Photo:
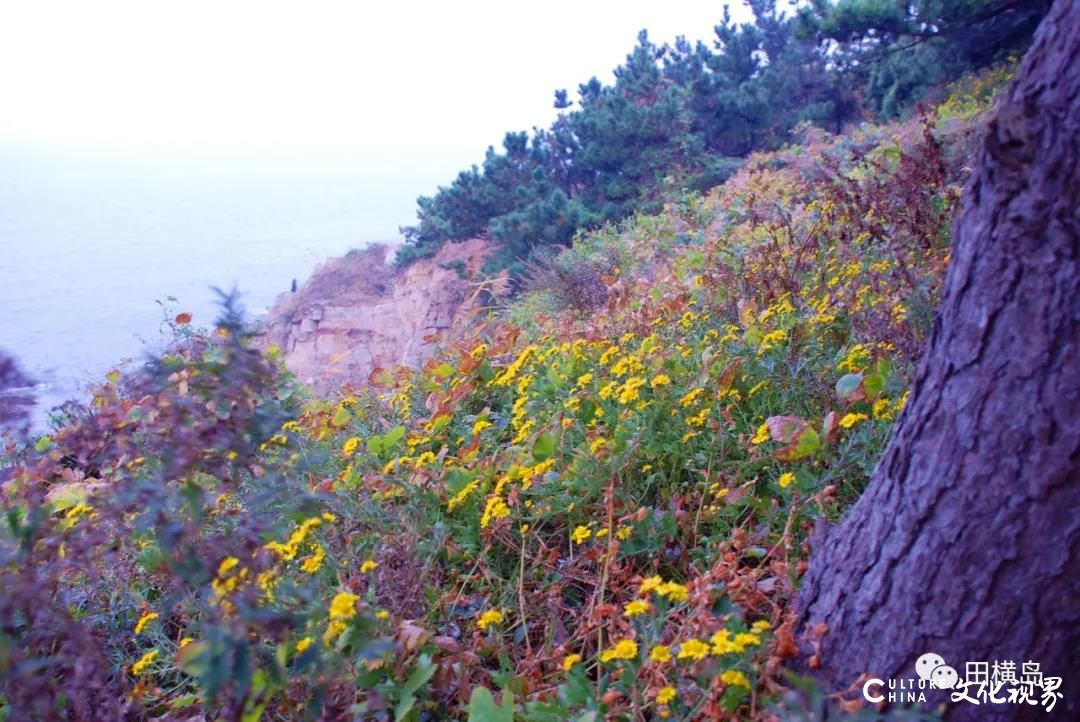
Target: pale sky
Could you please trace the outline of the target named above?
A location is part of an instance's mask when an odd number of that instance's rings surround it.
[[[722,16],[723,2],[676,0],[546,0],[540,3],[476,2],[360,2],[192,0],[162,2],[155,0],[0,0],[0,143],[77,145],[217,151],[347,151],[378,162],[430,159],[436,165],[459,168],[481,160],[485,146],[499,143],[505,131],[547,125],[553,118],[553,90],[564,86],[575,99],[577,84],[594,75],[606,82],[634,45],[637,32],[646,27],[655,43],[671,41],[678,35],[713,42],[712,28]]]

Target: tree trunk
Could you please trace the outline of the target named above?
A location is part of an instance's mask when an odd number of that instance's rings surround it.
[[[1051,715],[1040,705],[949,703],[948,720],[1080,720],[1080,0],[1057,0],[1041,27],[984,140],[954,238],[953,257],[935,327],[913,387],[911,398],[870,484],[843,523],[816,540],[800,599],[802,664],[830,690],[846,689],[866,673],[881,680],[916,678],[915,660],[928,651],[939,655],[965,679],[966,662],[1015,661],[1018,679],[1024,662],[1039,662],[1044,675],[1062,677],[1061,693]],[[927,707],[950,701],[950,691],[926,689]]]

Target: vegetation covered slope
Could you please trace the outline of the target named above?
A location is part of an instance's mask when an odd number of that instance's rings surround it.
[[[933,113],[903,125],[865,126],[841,138],[810,131],[802,145],[752,158],[732,180],[706,196],[687,194],[655,216],[643,215],[583,239],[550,273],[570,283],[530,294],[457,340],[421,370],[385,369],[372,375],[373,388],[332,399],[306,398],[273,360],[250,349],[231,305],[215,333],[200,334],[178,316],[176,347],[139,374],[112,374],[87,409],[28,450],[10,443],[5,452],[0,585],[0,707],[7,719],[475,719],[777,719],[790,700],[781,666],[795,651],[793,601],[816,518],[837,516],[862,488],[906,399],[913,359],[926,332],[949,255],[949,227],[980,115],[1008,70],[998,70],[967,83]],[[575,295],[581,279],[591,280],[596,294]]]
[[[444,241],[489,236],[502,245],[488,265],[519,275],[523,260],[545,248],[567,246],[576,233],[641,212],[656,213],[687,190],[702,191],[722,183],[752,152],[771,151],[793,140],[801,123],[811,123],[834,132],[866,118],[891,119],[910,111],[916,102],[932,97],[944,83],[1024,51],[1036,26],[1049,7],[1049,0],[920,0],[916,2],[882,2],[878,0],[816,0],[791,13],[775,0],[749,0],[753,20],[737,24],[725,10],[711,45],[678,40],[672,45],[656,45],[643,31],[610,85],[593,78],[579,86],[575,103],[564,89],[554,93],[559,116],[549,128],[507,133],[500,150],[489,148],[482,163],[464,171],[432,196],[419,198],[416,224],[403,230],[408,243],[397,253],[400,264],[433,254]]]

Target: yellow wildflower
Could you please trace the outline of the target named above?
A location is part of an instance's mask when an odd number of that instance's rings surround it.
[[[481,528],[487,528],[493,520],[504,518],[510,514],[510,510],[501,496],[494,494],[489,496],[481,520]]]
[[[640,377],[630,377],[625,383],[620,391],[618,400],[620,404],[627,405],[639,399],[639,389],[645,384],[645,380]]]
[[[356,451],[360,443],[360,439],[356,437],[352,437],[345,442],[342,448],[344,456],[348,457],[353,455]]]
[[[312,574],[316,573],[320,570],[325,559],[325,549],[319,544],[315,544],[313,553],[303,559],[301,566],[301,570],[306,573]]]
[[[69,508],[65,514],[65,519],[72,520],[72,525],[78,522],[80,516],[85,515],[92,517],[96,516],[96,512],[93,511],[92,507],[82,502],[80,502]]]
[[[159,654],[159,650],[155,649],[146,653],[137,661],[132,666],[131,673],[136,676],[140,675],[155,661]]]
[[[534,421],[530,419],[523,425],[512,440],[513,444],[521,443],[525,441],[531,431],[534,424]]]
[[[656,697],[657,704],[666,705],[673,701],[677,695],[677,690],[672,686],[665,686],[658,691]]]
[[[688,588],[684,585],[674,582],[667,582],[658,586],[656,590],[659,595],[668,599],[674,602],[681,602],[686,600],[688,596]]]
[[[346,630],[347,626],[344,620],[338,619],[334,619],[329,622],[325,631],[322,637],[324,644],[329,645]]]
[[[376,612],[376,617],[380,620],[384,621],[390,618],[390,613],[386,610],[380,610]]]
[[[779,478],[778,483],[781,488],[785,488],[791,484],[795,479],[795,475],[791,472],[784,472]]]
[[[723,673],[720,678],[725,685],[732,686],[741,686],[749,689],[750,685],[748,680],[743,673],[737,670],[728,670]]]
[[[481,418],[476,420],[472,427],[472,433],[476,435],[480,434],[483,430],[492,426],[493,424],[485,418]]]
[[[571,536],[572,541],[577,544],[581,544],[592,536],[592,530],[582,524],[576,527]]]
[[[477,619],[477,625],[480,629],[485,631],[493,625],[501,624],[504,620],[504,614],[499,610],[494,609],[483,612]]]
[[[226,577],[239,563],[238,557],[228,557],[221,562],[218,569],[217,575],[222,578]]]
[[[751,646],[759,646],[761,642],[760,637],[758,634],[750,632],[744,632],[736,635],[734,639],[734,643],[744,649]]]
[[[599,397],[603,400],[607,400],[615,395],[618,383],[614,381],[609,382],[600,389],[598,393]]]
[[[644,614],[648,612],[650,607],[648,602],[643,600],[637,599],[639,600],[634,600],[625,605],[624,616],[628,618],[632,618]]]
[[[304,652],[314,644],[314,641],[312,637],[308,636],[301,639],[297,642],[296,647],[296,653],[301,654]]]
[[[678,660],[684,660],[699,661],[707,657],[710,651],[709,645],[697,639],[692,639],[683,643],[677,656]]]
[[[651,387],[655,389],[664,386],[671,385],[671,379],[665,374],[658,374],[652,379],[651,383]]]
[[[730,633],[725,628],[712,635],[710,640],[712,644],[712,653],[716,655],[723,655],[740,652],[743,649],[731,639]]]
[[[628,526],[620,526],[616,532],[616,536],[620,541],[624,541],[632,536],[633,532],[632,527]]]
[[[195,640],[189,637],[184,637],[179,640],[177,645],[178,649],[182,649]]]
[[[375,570],[378,566],[378,562],[371,559],[368,559],[363,562],[360,567],[360,572],[365,574]]]
[[[770,431],[767,423],[763,423],[758,428],[754,436],[751,440],[751,443],[756,445],[761,444],[769,440],[770,436]]]
[[[758,633],[769,631],[772,627],[770,622],[766,620],[759,620],[754,622],[751,626],[751,631]]]
[[[650,659],[655,662],[662,663],[670,662],[672,658],[671,652],[669,647],[665,645],[656,645],[650,652]]]
[[[590,450],[594,455],[605,448],[608,443],[606,439],[602,437],[598,437],[590,443]]]
[[[600,662],[605,663],[615,660],[632,660],[636,658],[638,653],[638,648],[636,642],[630,639],[625,639],[618,642],[615,646],[604,651],[600,656]]]
[[[472,492],[478,488],[479,484],[478,480],[473,480],[464,487],[452,498],[448,501],[448,511],[452,511],[458,506],[465,502]]]
[[[583,387],[589,384],[593,379],[593,373],[586,373],[578,377],[576,384],[577,387]]]
[[[533,354],[537,351],[537,347],[530,345],[524,349],[514,361],[498,376],[493,380],[492,384],[496,386],[505,386],[510,384],[515,378],[521,369],[530,359]]]
[[[862,413],[847,413],[840,421],[840,426],[846,429],[850,429],[859,423],[868,419],[867,415]]]
[[[328,615],[330,619],[350,619],[356,615],[356,605],[359,599],[358,595],[346,592],[339,592],[333,599],[330,606]]]
[[[142,633],[152,620],[158,619],[159,615],[157,612],[149,612],[142,615],[137,622],[134,629],[134,633],[137,635]]]
[[[659,589],[660,586],[664,584],[662,578],[658,575],[646,578],[641,583],[638,593],[643,596],[654,590]]]
[[[562,668],[565,673],[567,673],[577,664],[582,660],[582,656],[579,654],[573,653],[575,654],[570,654],[565,657],[562,662]]]

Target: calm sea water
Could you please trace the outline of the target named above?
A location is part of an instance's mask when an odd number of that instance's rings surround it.
[[[413,219],[416,193],[427,191],[422,181],[402,179],[359,158],[232,156],[149,153],[131,154],[0,147],[0,347],[14,354],[40,383],[36,423],[41,426],[47,408],[76,396],[115,365],[160,346],[163,307],[156,302],[173,296],[168,312],[192,311],[196,323],[211,324],[216,312],[213,287],[238,287],[250,316],[257,318],[294,279],[301,283],[321,260],[373,241],[397,238],[397,227]]]

